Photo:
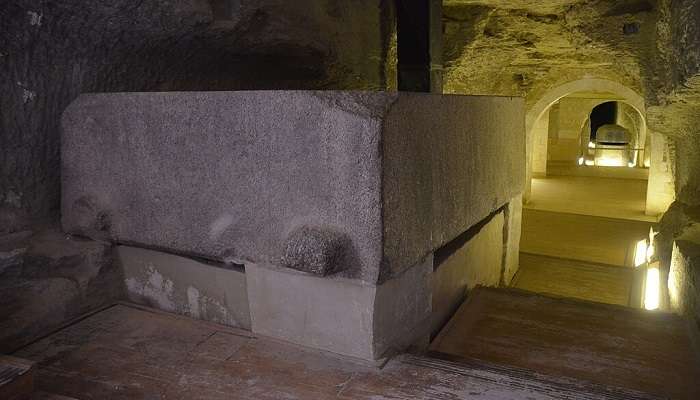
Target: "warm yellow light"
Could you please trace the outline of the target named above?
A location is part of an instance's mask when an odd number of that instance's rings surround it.
[[[583,156],[579,157],[578,161],[578,165],[580,166],[583,165],[585,160]]]
[[[592,160],[585,160],[585,165],[588,166],[594,166],[595,164],[596,163]]]
[[[596,148],[596,144],[594,142],[590,141],[589,140],[588,147],[589,148],[594,149]]]
[[[648,244],[649,242],[646,252],[646,258],[648,263],[651,263],[651,261],[655,254],[654,240],[657,233],[654,230],[652,226],[649,231],[649,235]]]
[[[674,241],[673,246],[672,255],[668,280],[669,300],[672,309],[679,309],[682,301],[681,297],[682,290],[681,292],[682,272],[682,256],[680,256],[677,245]]]
[[[650,310],[655,310],[659,308],[660,292],[660,274],[658,268],[647,268],[644,302],[645,309]]]
[[[651,260],[653,257],[655,253],[655,248],[653,242],[651,242],[648,246],[646,250],[646,258],[647,262],[651,262]]]
[[[648,159],[644,161],[644,164],[645,168],[649,168],[650,166],[650,159],[649,161]]]
[[[647,240],[641,240],[636,244],[635,248],[634,267],[638,267],[644,264],[647,260]]]
[[[622,161],[618,158],[602,157],[600,157],[596,159],[596,165],[603,166],[609,166],[613,167],[622,166],[624,165]]]
[[[630,161],[629,163],[628,161],[628,167],[631,168],[635,167],[635,163]]]

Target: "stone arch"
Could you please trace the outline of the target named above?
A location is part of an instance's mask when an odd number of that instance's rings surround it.
[[[578,92],[597,92],[614,94],[633,107],[645,118],[645,102],[643,97],[635,91],[617,82],[605,79],[582,79],[564,84],[551,89],[547,92],[532,106],[527,110],[526,117],[526,129],[529,131],[540,116],[554,103],[567,95]]]
[[[527,151],[526,164],[526,186],[524,196],[524,201],[527,202],[531,194],[531,183],[533,172],[532,166],[533,162],[534,138],[533,129],[535,124],[544,113],[556,102],[564,97],[573,93],[582,92],[590,92],[609,93],[619,97],[619,101],[623,102],[636,109],[642,119],[643,125],[646,125],[646,111],[644,98],[640,94],[626,86],[612,80],[596,78],[587,78],[566,83],[553,88],[549,90],[543,95],[531,106],[527,109],[526,116],[526,147]]]

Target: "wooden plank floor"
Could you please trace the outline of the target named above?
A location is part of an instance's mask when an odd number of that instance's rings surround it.
[[[475,359],[497,364],[513,366],[548,374],[559,375],[637,390],[664,398],[683,399],[700,399],[698,359],[693,352],[685,321],[674,315],[616,306],[563,299],[557,299],[510,289],[476,288],[454,317],[431,345],[431,350],[470,359]]]
[[[480,364],[463,365],[422,357],[405,355],[394,358],[382,369],[362,365],[338,356],[306,349],[253,335],[247,332],[129,305],[117,305],[89,317],[19,351],[16,355],[38,362],[36,385],[39,389],[78,399],[173,399],[177,400],[260,399],[429,399],[479,399],[486,400],[526,398],[536,400],[575,399],[618,399],[645,398],[634,393],[595,387],[572,380],[553,378],[527,373],[514,373],[512,369],[484,367]]]
[[[525,253],[520,253],[520,268],[511,285],[516,288],[533,292],[597,302],[627,306],[631,305],[631,299],[634,276],[634,269],[629,267],[621,267],[536,255]]]
[[[526,207],[530,209],[545,210],[563,213],[587,215],[620,219],[628,219],[640,221],[655,222],[657,218],[645,215],[647,184],[647,180],[623,179],[596,177],[570,176],[550,176],[546,178],[533,178],[531,198]]]
[[[622,266],[630,265],[633,258],[633,249],[637,241],[648,237],[651,223],[645,222],[587,216],[525,209],[523,213],[521,245],[521,251],[528,253],[605,264]]]
[[[16,400],[25,399],[33,393],[34,389],[34,381],[35,367],[34,363],[23,359],[0,354],[0,399],[5,399]]]

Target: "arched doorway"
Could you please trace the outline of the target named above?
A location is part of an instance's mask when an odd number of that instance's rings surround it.
[[[648,168],[648,185],[646,190],[645,213],[652,216],[657,216],[664,212],[673,200],[673,192],[670,161],[664,156],[667,151],[667,143],[663,136],[647,130],[645,102],[642,96],[625,86],[613,81],[604,79],[583,79],[555,87],[540,97],[528,110],[526,115],[527,175],[524,200],[527,204],[532,198],[532,178],[547,175],[548,144],[547,140],[548,120],[553,107],[566,98],[588,98],[586,104],[577,110],[578,116],[574,115],[565,130],[569,131],[564,140],[574,141],[574,135],[586,130],[593,108],[607,102],[617,102],[619,119],[623,120],[626,127],[635,132],[634,148],[642,149],[634,153],[634,167]],[[576,152],[575,160],[579,161],[586,153],[585,149],[589,141],[582,135],[578,142],[582,147],[580,152],[575,151],[572,142],[564,154],[570,156]],[[636,173],[639,178],[639,171],[628,171],[627,175]],[[602,164],[606,164],[607,159],[601,158]],[[631,165],[629,160],[626,165]]]
[[[521,289],[614,304],[640,306],[640,269],[635,268],[635,245],[649,237],[650,228],[657,217],[648,214],[649,181],[654,163],[653,151],[655,143],[651,132],[647,128],[644,101],[639,94],[613,81],[598,79],[587,79],[562,85],[549,91],[530,107],[526,117],[527,141],[527,201],[523,210],[520,269],[512,284]]]

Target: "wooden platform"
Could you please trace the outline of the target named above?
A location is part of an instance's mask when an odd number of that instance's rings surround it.
[[[645,215],[647,188],[647,180],[643,179],[620,179],[600,176],[549,176],[545,178],[536,178],[532,180],[532,194],[525,208],[565,213],[640,221],[655,222],[658,218]],[[590,173],[594,171],[617,174],[627,174],[631,178],[636,174],[642,173],[640,177],[644,177],[646,171],[638,169],[594,167],[581,167],[570,171],[576,173],[577,170],[586,173]]]
[[[524,209],[522,225],[521,251],[527,253],[604,264],[620,266],[632,266],[635,244],[640,240],[648,237],[651,223],[645,222],[544,211]]]
[[[520,268],[510,286],[532,292],[610,304],[628,306],[637,305],[640,301],[632,295],[641,291],[641,285],[637,292],[633,291],[635,269],[630,267],[621,267],[531,254],[520,253]]]
[[[30,399],[33,400],[79,400],[72,397],[69,397],[41,391],[37,392],[35,392]]]
[[[307,349],[252,335],[247,332],[130,305],[118,305],[87,318],[21,350],[18,354],[38,363],[37,384],[38,389],[83,400],[94,399],[180,399],[184,400],[253,399],[257,400],[304,399],[425,399],[430,400],[459,399],[605,400],[644,399],[635,392],[617,390],[581,382],[575,379],[552,377],[511,368],[496,367],[481,363],[461,363],[420,356],[402,355],[391,359],[383,369],[366,366],[339,356]]]
[[[0,399],[7,400],[26,400],[30,398],[34,390],[34,374],[35,372],[34,363],[23,359],[4,355],[0,355]]]
[[[609,305],[548,297],[511,289],[476,288],[454,317],[431,345],[430,350],[462,358],[521,368],[555,376],[562,376],[635,390],[662,398],[683,399],[700,399],[700,369],[697,357],[693,351],[686,321],[675,315]]]

